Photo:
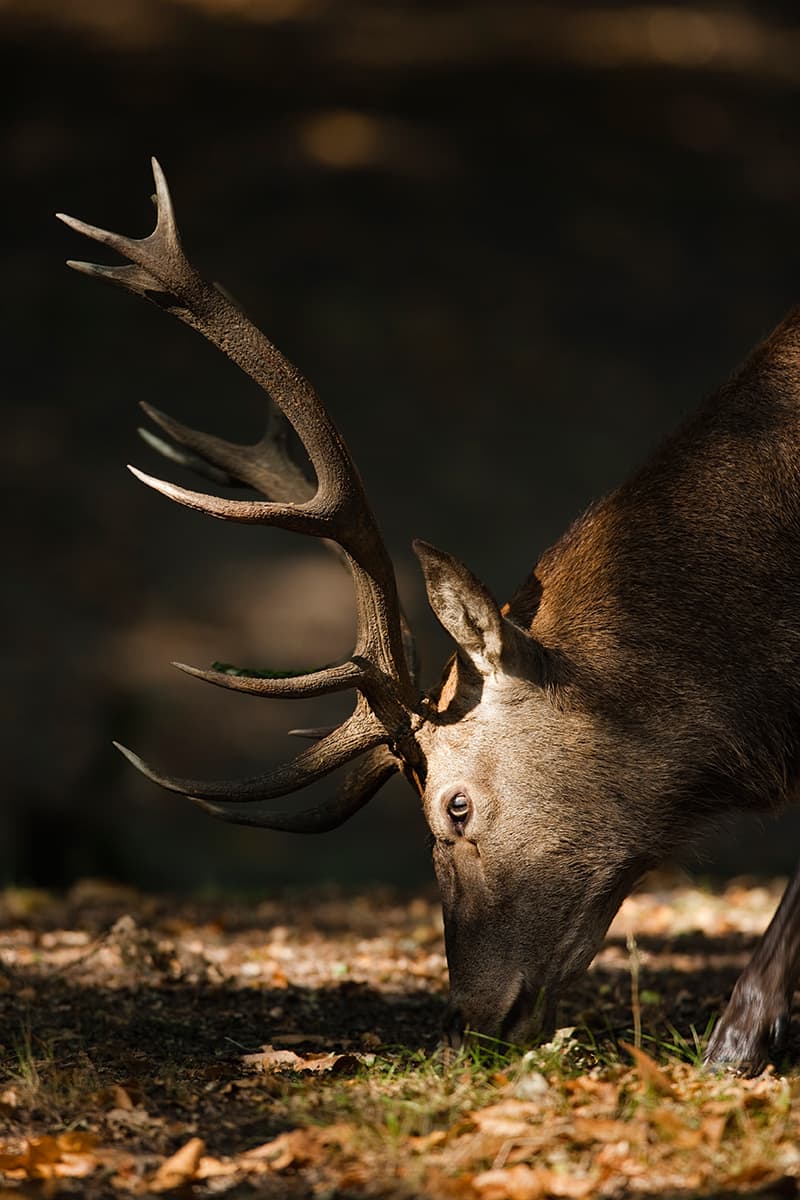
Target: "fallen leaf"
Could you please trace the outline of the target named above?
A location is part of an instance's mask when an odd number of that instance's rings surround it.
[[[163,1192],[175,1189],[182,1186],[195,1177],[201,1159],[205,1151],[205,1142],[195,1136],[160,1166],[150,1185],[151,1190],[155,1192]]]
[[[374,1056],[363,1056],[350,1052],[344,1053],[333,1053],[318,1055],[310,1055],[306,1059],[302,1070],[318,1073],[330,1072],[336,1075],[349,1074],[359,1069],[361,1065],[374,1060]]]
[[[138,1130],[163,1124],[161,1118],[151,1116],[147,1110],[141,1106],[130,1108],[115,1108],[110,1110],[105,1114],[105,1118],[108,1122],[127,1129]]]
[[[87,1152],[94,1146],[94,1140],[90,1134],[68,1133],[55,1138],[48,1136],[25,1139],[16,1151],[0,1151],[0,1171],[15,1179],[51,1179],[55,1177],[83,1177],[92,1173],[98,1164],[95,1156]]]
[[[640,1080],[655,1091],[668,1096],[674,1095],[674,1087],[666,1075],[651,1056],[642,1049],[620,1040],[620,1045],[631,1057],[634,1061]]]
[[[570,1133],[571,1137],[578,1143],[590,1144],[594,1142],[606,1143],[617,1142],[624,1140],[638,1142],[645,1140],[648,1126],[643,1122],[639,1123],[628,1122],[621,1120],[596,1117],[576,1117]]]
[[[375,1056],[357,1054],[352,1052],[341,1053],[331,1052],[310,1053],[304,1056],[291,1050],[275,1049],[271,1043],[262,1047],[260,1052],[242,1056],[242,1062],[253,1070],[263,1072],[290,1071],[297,1073],[325,1073],[344,1074],[356,1070],[363,1065],[370,1065]]]
[[[200,1160],[194,1178],[200,1180],[229,1177],[241,1172],[241,1167],[235,1159],[217,1159],[213,1157],[203,1155]]]
[[[571,1198],[577,1200],[595,1193],[596,1189],[596,1182],[594,1176],[579,1176],[550,1170],[547,1188],[549,1196]]]
[[[727,1115],[721,1115],[717,1116],[704,1116],[702,1122],[702,1127],[703,1141],[713,1150],[717,1150],[722,1140],[728,1119]]]
[[[81,1154],[90,1153],[95,1147],[98,1140],[93,1133],[74,1131],[68,1131],[59,1135],[57,1139],[57,1146],[62,1153]]]
[[[620,1087],[615,1082],[595,1079],[590,1076],[579,1076],[574,1079],[563,1081],[563,1087],[567,1092],[579,1098],[584,1097],[590,1101],[593,1109],[597,1105],[613,1110],[618,1109]]]
[[[130,1110],[135,1107],[133,1100],[127,1090],[122,1086],[118,1084],[113,1084],[110,1089],[113,1105],[117,1109]]]
[[[495,1105],[470,1113],[469,1117],[482,1133],[491,1136],[507,1139],[529,1136],[532,1130],[530,1123],[519,1112],[515,1111],[514,1101]]]
[[[548,1194],[551,1172],[543,1168],[534,1168],[522,1163],[508,1168],[488,1170],[474,1177],[472,1183],[482,1200],[535,1200]]]
[[[687,1149],[693,1148],[701,1144],[704,1140],[702,1129],[688,1125],[674,1109],[664,1106],[653,1109],[649,1117],[657,1127],[660,1135],[666,1138],[677,1147]]]
[[[52,1165],[52,1175],[61,1178],[84,1178],[93,1173],[99,1164],[97,1159],[93,1154],[64,1153],[58,1162]]]
[[[433,1147],[440,1144],[446,1140],[447,1136],[447,1132],[442,1130],[435,1130],[425,1135],[410,1136],[408,1139],[409,1146],[417,1153],[425,1153]]]
[[[27,1148],[21,1152],[7,1151],[0,1151],[0,1171],[7,1172],[24,1169],[28,1161]]]
[[[318,1147],[315,1139],[310,1136],[308,1131],[297,1129],[280,1134],[269,1142],[246,1152],[243,1158],[245,1163],[249,1160],[266,1160],[274,1171],[282,1171],[293,1164],[303,1165],[314,1160],[318,1155]]]
[[[251,1069],[264,1072],[279,1070],[297,1070],[303,1061],[300,1055],[291,1050],[276,1049],[270,1044],[262,1046],[260,1052],[243,1055],[242,1062]]]

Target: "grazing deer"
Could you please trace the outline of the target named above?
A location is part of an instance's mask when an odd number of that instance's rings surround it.
[[[523,1043],[551,1025],[557,992],[590,964],[622,899],[645,872],[712,820],[736,808],[774,810],[796,796],[800,774],[800,310],[795,310],[711,399],[628,482],[589,509],[543,557],[503,609],[462,563],[423,542],[415,542],[431,607],[457,646],[440,686],[420,696],[413,643],[399,607],[393,568],[346,445],[308,382],[217,288],[204,281],[183,255],[165,178],[154,161],[158,216],[154,233],[137,241],[62,217],[75,230],[123,255],[130,264],[113,268],[72,261],[73,268],[149,299],[204,335],[267,392],[277,406],[261,442],[243,447],[191,429],[145,405],[146,412],[172,441],[150,434],[149,441],[168,457],[226,485],[245,485],[265,499],[219,499],[134,472],[144,483],[183,505],[225,520],[272,525],[335,542],[353,574],[358,619],[355,649],[344,663],[288,679],[179,667],[218,686],[268,697],[312,697],[352,688],[357,695],[353,714],[333,731],[307,731],[317,738],[287,766],[237,782],[208,782],[165,775],[120,746],[139,771],[224,821],[306,833],[330,830],[361,809],[393,773],[401,770],[420,795],[433,837],[433,858],[442,898],[451,988],[444,1035],[456,1045],[466,1028]],[[708,1060],[756,1073],[785,1037],[800,960],[800,878],[797,872],[707,1047]],[[309,811],[280,812],[263,805],[352,763],[336,797]],[[301,438],[317,480],[311,483],[286,450],[287,421]]]

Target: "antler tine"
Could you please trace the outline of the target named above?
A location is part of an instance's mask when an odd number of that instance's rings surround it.
[[[288,699],[303,699],[345,690],[356,687],[367,695],[378,686],[378,680],[373,677],[366,664],[360,664],[351,659],[341,664],[305,674],[282,677],[231,674],[223,671],[202,669],[178,662],[171,665],[191,676],[221,687],[254,695]]]
[[[409,675],[403,644],[398,600],[392,566],[366,499],[361,480],[342,439],[309,383],[218,289],[204,281],[183,255],[165,177],[154,159],[158,215],[155,231],[143,240],[124,237],[62,215],[61,219],[75,230],[125,256],[132,265],[112,268],[73,263],[76,268],[140,295],[169,310],[219,348],[270,395],[301,438],[319,482],[314,495],[300,503],[244,501],[211,497],[136,473],[141,480],[176,501],[219,518],[249,523],[265,523],[337,541],[348,556],[354,573],[358,614],[357,653],[374,662],[379,674],[385,677],[388,707],[394,710],[393,722],[408,727],[408,715],[417,709],[419,700]],[[241,478],[244,458],[239,447],[235,464],[229,456],[233,452],[228,444],[225,461],[214,464]],[[215,456],[222,448],[217,440],[212,448]]]
[[[140,406],[147,415],[177,442],[189,449],[180,449],[161,439],[145,428],[139,428],[138,433],[149,445],[164,457],[205,477],[228,486],[252,486],[270,500],[279,497],[302,503],[313,490],[313,485],[300,466],[290,455],[287,448],[288,421],[274,405],[270,406],[266,430],[260,442],[247,446],[237,445],[190,428],[144,401],[140,401]],[[401,609],[400,614],[402,640],[409,674],[414,685],[418,683],[419,663],[414,636]],[[248,686],[212,679],[215,683],[261,694],[276,694]],[[350,564],[338,543],[327,542],[331,549],[338,554],[344,566]],[[201,678],[209,678],[209,674],[182,667]],[[229,471],[239,472],[235,477]]]
[[[235,479],[222,469],[215,466],[198,454],[174,445],[145,427],[137,427],[137,433],[148,446],[166,459],[211,481],[227,487],[238,487],[245,486],[241,480]]]
[[[289,501],[301,504],[313,497],[315,485],[289,456],[285,446],[286,438],[285,421],[276,421],[273,408],[264,436],[253,445],[241,445],[192,429],[145,402],[139,402],[142,410],[174,440],[194,452],[194,456],[186,456],[166,443],[161,442],[146,430],[139,430],[141,436],[165,456],[209,476],[208,465],[212,467],[211,479],[219,475],[222,483],[240,483],[258,490],[269,500]]]
[[[127,747],[115,742],[116,748],[147,778],[168,790],[196,799],[248,803],[278,798],[304,787],[350,761],[385,740],[385,730],[377,719],[360,702],[352,715],[329,736],[309,746],[288,763],[282,764],[268,773],[236,781],[213,781],[195,780],[162,773],[147,763]]]
[[[308,834],[327,832],[341,825],[369,802],[390,777],[400,769],[400,763],[385,746],[377,746],[366,753],[360,761],[354,764],[336,795],[321,805],[297,812],[260,811],[256,808],[233,803],[222,805],[192,797],[195,803],[211,816],[228,823],[264,828],[277,831]]]
[[[286,444],[289,425],[282,413],[274,405],[270,406],[267,427],[262,439],[253,445],[238,445],[188,427],[143,400],[139,405],[147,415],[177,442],[189,449],[180,449],[161,439],[145,428],[139,428],[138,433],[149,445],[164,457],[207,478],[227,486],[252,486],[270,500],[279,497],[301,503],[313,492],[313,485],[301,468],[289,455]],[[402,640],[409,674],[414,685],[418,683],[419,663],[414,636],[401,609],[400,614]],[[180,668],[221,685],[264,694],[277,694],[267,690],[209,678],[211,674],[187,668]],[[338,543],[328,542],[329,547],[336,552],[346,566],[347,559]]]
[[[325,517],[314,513],[308,505],[301,505],[234,500],[196,492],[146,474],[129,464],[128,468],[136,478],[147,486],[186,507],[200,511],[217,518],[247,524],[270,524],[290,531],[320,537],[331,537],[331,530],[325,527]]]
[[[273,398],[304,441],[319,481],[318,491],[308,507],[327,526],[335,516],[338,531],[347,539],[344,516],[340,501],[343,481],[350,484],[358,477],[343,442],[309,383],[220,290],[203,280],[182,252],[166,180],[156,159],[152,159],[158,205],[157,228],[146,238],[136,239],[116,234],[63,214],[56,215],[77,232],[112,249],[130,260],[132,266],[108,267],[69,260],[69,266],[139,294],[169,310],[216,345]],[[275,523],[274,505],[262,505],[263,523]],[[329,536],[330,529],[319,530],[320,536]],[[229,519],[237,519],[230,510]]]

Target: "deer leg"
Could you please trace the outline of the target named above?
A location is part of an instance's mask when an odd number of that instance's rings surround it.
[[[800,866],[798,866],[767,929],[759,942],[751,960],[735,984],[728,1006],[713,1032],[705,1056],[706,1064],[731,1068],[740,1074],[753,1076],[761,1072],[771,1057],[783,1050],[787,1038],[793,993],[800,977]]]

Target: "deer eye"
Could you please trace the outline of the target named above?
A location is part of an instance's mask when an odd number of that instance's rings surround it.
[[[465,821],[470,811],[470,803],[466,795],[462,793],[458,793],[449,800],[447,807],[448,814],[453,821],[460,824]]]

